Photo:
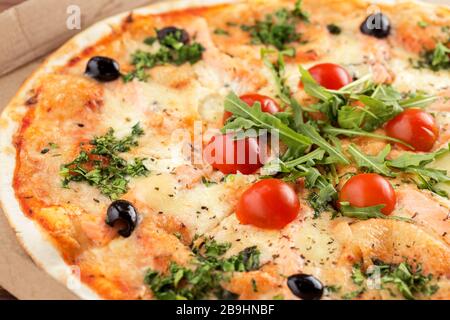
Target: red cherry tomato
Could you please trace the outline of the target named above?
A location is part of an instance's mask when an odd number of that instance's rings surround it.
[[[338,90],[352,82],[353,80],[348,71],[339,65],[331,63],[325,63],[321,64],[317,64],[308,70],[313,78],[322,86],[328,89],[334,90]],[[303,85],[300,81],[300,87],[303,87]]]
[[[300,203],[297,195],[293,188],[288,184],[281,180],[275,179],[266,179],[258,182],[245,191],[242,195],[238,203],[236,210],[236,215],[239,221],[243,224],[250,224],[260,228],[269,229],[281,229],[294,220],[298,216],[300,209]]]
[[[384,204],[385,206],[381,211],[383,214],[388,215],[394,210],[396,203],[396,195],[391,183],[378,174],[368,173],[370,174],[359,174],[349,179],[343,187],[339,194],[339,202],[348,202],[355,207],[369,207]]]
[[[280,108],[277,102],[271,98],[270,97],[258,94],[247,94],[242,96],[239,98],[251,107],[255,104],[254,103],[258,102],[261,104],[261,108],[263,112],[268,112],[266,113],[274,114],[280,112]],[[223,119],[224,124],[232,115],[232,112],[225,111]]]
[[[222,135],[213,137],[208,145],[205,149],[204,159],[211,164],[213,168],[218,170],[225,174],[235,174],[239,172],[243,174],[252,174],[262,166],[265,160],[264,156],[260,154],[261,149],[257,138],[246,138],[242,140],[234,140],[232,134]]]
[[[415,151],[419,151],[426,152],[431,150],[439,135],[439,129],[433,116],[419,109],[407,109],[388,122],[385,128],[388,136],[401,140],[411,145]],[[406,146],[399,144],[405,149],[411,149]]]

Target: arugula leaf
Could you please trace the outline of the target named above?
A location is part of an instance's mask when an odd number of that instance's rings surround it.
[[[409,167],[404,171],[408,173],[414,174],[415,179],[414,180],[419,189],[426,189],[443,197],[448,197],[447,192],[438,188],[437,184],[443,182],[450,182],[450,177],[447,176],[447,171],[435,169],[428,168],[414,167]]]
[[[223,133],[229,130],[256,128],[266,129],[272,132],[277,132],[281,140],[293,150],[297,153],[303,153],[311,144],[310,139],[304,135],[297,133],[275,116],[261,111],[261,107],[258,102],[254,106],[250,107],[232,92],[225,98],[225,110],[230,112],[238,118],[226,124],[222,130]]]
[[[390,86],[384,85],[375,85],[370,79],[370,77],[364,77],[338,90],[329,90],[319,85],[307,70],[299,66],[302,82],[305,92],[321,101],[312,107],[326,115],[329,122],[339,124],[342,128],[351,129],[359,128],[371,132],[404,110],[400,105],[402,97],[400,93]],[[352,104],[357,101],[363,103],[364,107],[353,106]],[[425,100],[422,99],[420,103],[425,105]]]
[[[337,199],[337,192],[335,188],[331,182],[324,176],[320,172],[317,168],[304,166],[297,166],[297,169],[302,173],[298,176],[304,176],[306,181],[306,187],[312,191],[308,198],[308,202],[315,212],[315,217],[317,218],[321,212],[328,211],[335,211],[330,204]]]
[[[317,188],[318,192],[313,191],[308,198],[308,202],[315,212],[314,217],[317,218],[322,212],[327,211],[334,211],[330,203],[337,199],[337,192],[334,186],[321,176],[317,180],[315,187]]]
[[[340,211],[343,216],[351,218],[356,218],[360,220],[377,219],[387,219],[403,221],[411,221],[411,219],[402,217],[394,216],[388,216],[384,215],[381,211],[386,205],[382,205],[367,207],[355,207],[351,206],[348,202],[340,202]]]
[[[426,166],[441,156],[449,152],[450,152],[450,143],[448,148],[441,149],[435,152],[426,154],[421,154],[405,153],[396,159],[387,162],[388,166],[395,168],[404,172],[412,174],[414,181],[419,188],[420,189],[427,189],[444,197],[448,197],[447,193],[437,187],[437,183],[449,182],[450,178],[447,171],[430,168]]]
[[[343,135],[349,137],[359,136],[372,138],[377,139],[390,141],[405,145],[406,146],[412,149],[414,148],[401,140],[384,135],[372,133],[358,129],[354,129],[352,130],[348,129],[336,128],[329,125],[327,125],[322,128],[323,133],[327,133],[335,136],[338,135]]]
[[[350,129],[356,129],[360,128],[364,121],[366,113],[362,109],[362,108],[351,106],[346,105],[346,106],[341,107],[339,111],[338,112],[338,123],[341,128]]]
[[[403,108],[424,108],[426,107],[437,100],[438,98],[437,96],[421,94],[417,95],[415,95],[400,101],[400,106]]]
[[[329,155],[335,158],[337,162],[344,164],[349,164],[350,162],[342,152],[328,143],[317,131],[312,125],[308,124],[302,124],[299,128],[299,132],[303,134],[303,135],[307,137],[315,144],[326,151]]]
[[[400,169],[404,169],[409,167],[420,166],[424,166],[430,163],[439,157],[449,152],[450,152],[450,143],[448,148],[444,148],[439,150],[435,152],[423,154],[419,154],[407,152],[404,153],[396,159],[389,161],[389,166],[394,167]]]
[[[196,247],[192,249],[195,256],[191,266],[182,266],[173,262],[170,264],[168,272],[165,274],[149,269],[145,278],[145,282],[151,289],[156,298],[162,300],[198,300],[208,298],[213,296],[219,299],[237,299],[239,296],[222,288],[222,283],[229,280],[228,274],[231,272],[245,272],[259,269],[260,265],[259,258],[259,250],[255,247],[249,247],[238,254],[225,259],[224,256],[231,246],[229,243],[217,243],[215,240],[207,239],[200,248]]]
[[[280,159],[275,159],[265,164],[262,171],[269,175],[273,175],[280,172],[283,173],[289,173],[296,170],[296,167],[303,164],[307,164],[309,166],[314,166],[317,160],[322,160],[325,155],[325,151],[321,149],[316,149],[316,150],[292,160],[284,162]]]
[[[70,182],[85,182],[99,189],[101,193],[109,197],[110,199],[115,200],[128,191],[129,177],[147,176],[149,172],[142,162],[146,159],[136,158],[132,162],[128,163],[125,159],[121,158],[118,154],[130,151],[132,147],[138,146],[138,138],[145,133],[137,123],[132,129],[131,134],[121,139],[117,139],[114,135],[114,130],[110,129],[105,135],[95,138],[90,142],[88,146],[82,146],[82,150],[76,159],[69,163],[62,166],[60,172],[63,179],[62,183],[65,188],[69,187]]]
[[[285,70],[285,66],[283,56],[288,55],[285,50],[278,53],[278,60],[276,64],[274,64],[268,59],[268,55],[271,51],[262,49],[261,54],[264,64],[268,67],[272,74],[274,78],[275,83],[277,90],[277,95],[284,105],[288,107],[292,110],[294,123],[294,129],[297,130],[300,125],[304,122],[303,115],[303,108],[297,101],[293,96],[291,90],[287,84],[284,75]]]
[[[403,109],[396,100],[398,99],[393,100],[392,92],[387,92],[386,90],[387,86],[381,86],[381,85],[377,88],[384,88],[383,90],[375,91],[371,97],[364,95],[359,95],[358,100],[362,102],[365,106],[363,110],[367,112],[365,112],[364,123],[362,128],[367,131],[372,131],[374,130],[403,111]]]
[[[357,80],[338,90],[329,90],[319,85],[307,70],[300,66],[299,67],[302,82],[305,92],[319,100],[319,102],[308,107],[310,109],[321,112],[329,118],[325,121],[328,125],[338,125],[344,129],[357,129],[369,132],[373,131],[400,113],[406,108],[415,107],[424,107],[436,100],[436,97],[422,94],[407,97],[403,99],[402,94],[389,85],[381,84],[376,84],[371,80],[371,76],[367,75]],[[363,106],[355,105],[362,102]],[[311,111],[304,107],[303,110]]]
[[[396,175],[387,167],[386,162],[386,158],[388,154],[389,154],[391,150],[391,146],[389,144],[376,156],[372,156],[365,154],[360,150],[353,144],[349,144],[348,151],[352,156],[359,168],[365,168],[369,169],[369,171],[392,177]]]
[[[293,168],[299,165],[307,163],[312,164],[314,164],[315,160],[322,160],[325,154],[325,150],[321,149],[317,149],[303,156],[285,163],[285,167],[289,168]]]
[[[312,96],[317,98],[323,101],[327,101],[333,98],[333,94],[329,92],[323,87],[319,85],[309,72],[300,65],[299,64],[299,69],[301,76],[301,80],[304,87],[305,92]]]
[[[363,208],[355,207],[351,206],[349,203],[345,202],[341,202],[340,211],[343,216],[351,218],[356,218],[362,220],[366,220],[374,218],[379,218],[383,219],[387,217],[380,211],[385,207],[385,205],[381,205],[369,207],[361,207]]]

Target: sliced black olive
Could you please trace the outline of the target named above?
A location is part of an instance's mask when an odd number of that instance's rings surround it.
[[[184,29],[176,28],[178,27],[169,26],[171,27],[166,27],[157,31],[157,37],[160,43],[164,43],[165,38],[170,35],[174,36],[176,40],[184,44],[188,44],[190,40],[190,37],[188,33]]]
[[[324,291],[324,287],[322,283],[318,279],[311,275],[301,274],[297,274],[289,277],[287,283],[288,286],[292,293],[298,297],[304,300],[320,300],[322,296]]]
[[[117,232],[124,237],[129,237],[134,230],[137,224],[138,220],[138,215],[136,210],[133,205],[129,202],[124,200],[119,200],[113,202],[109,207],[107,211],[107,215],[106,222],[109,226],[113,227],[118,222],[122,223],[125,226]]]
[[[387,16],[381,13],[377,13],[368,16],[364,22],[360,25],[360,31],[364,34],[375,37],[380,39],[385,38],[390,35],[391,26],[390,22]]]
[[[97,56],[90,59],[87,65],[85,73],[88,76],[101,82],[108,82],[116,80],[120,77],[120,68],[118,63],[114,60],[110,58],[106,57]]]

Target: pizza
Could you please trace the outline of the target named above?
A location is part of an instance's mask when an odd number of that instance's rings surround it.
[[[251,1],[181,1],[160,3],[110,18],[81,33],[58,50],[29,78],[5,110],[0,119],[1,204],[22,245],[37,264],[84,299],[450,299],[450,154],[450,7],[408,1],[370,3],[360,0]]]

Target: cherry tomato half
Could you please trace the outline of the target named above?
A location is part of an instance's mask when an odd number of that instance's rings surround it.
[[[239,172],[243,174],[252,174],[262,166],[265,160],[265,156],[260,153],[263,148],[260,148],[259,141],[255,138],[246,138],[242,140],[234,140],[232,134],[215,136],[214,136],[208,145],[205,149],[204,156],[205,160],[212,165],[213,168],[218,170],[225,174],[235,174]]]
[[[328,89],[334,90],[338,90],[354,81],[348,72],[348,71],[339,65],[331,63],[322,63],[314,66],[308,70],[313,78],[322,86]],[[300,87],[303,87],[303,85],[300,81]]]
[[[371,173],[367,174],[358,174],[349,179],[343,187],[339,194],[339,202],[349,202],[351,206],[358,207],[369,207],[384,204],[385,206],[381,211],[383,214],[388,215],[394,210],[396,203],[396,195],[391,183],[378,174]]]
[[[274,114],[280,112],[280,108],[277,102],[271,98],[270,97],[254,93],[250,94],[246,94],[240,97],[241,100],[251,107],[257,102],[261,103],[261,108],[263,112],[268,112],[266,113]],[[232,115],[232,112],[225,111],[223,119],[224,124]]]
[[[419,151],[426,152],[431,150],[439,135],[439,129],[433,116],[426,112],[419,109],[408,109],[398,115],[387,123],[385,128],[388,136],[401,140],[411,145],[415,151]],[[405,149],[411,149],[406,146],[399,144]]]
[[[281,180],[277,179],[266,179],[258,182],[245,191],[242,195],[238,203],[236,210],[236,215],[239,221],[243,224],[250,224],[260,228],[269,229],[281,229],[294,220],[298,216],[300,209],[300,203],[297,195],[293,187]]]

